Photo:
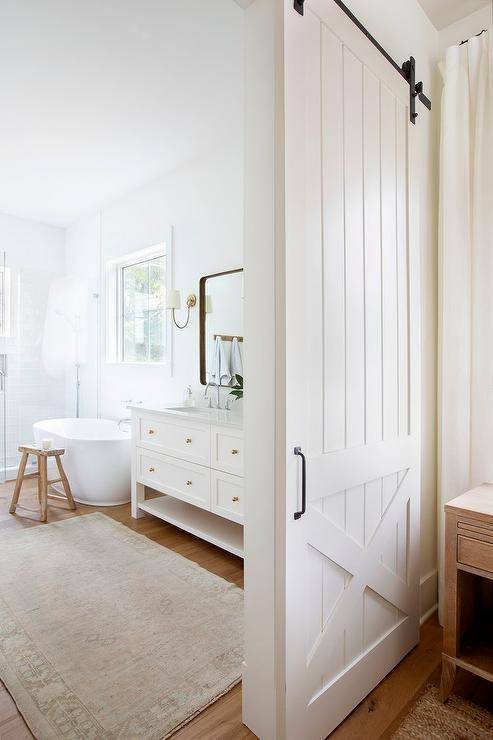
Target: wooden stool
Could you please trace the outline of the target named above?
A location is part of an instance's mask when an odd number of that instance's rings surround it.
[[[73,498],[68,480],[60,458],[64,454],[65,450],[61,448],[44,450],[35,446],[22,445],[18,449],[22,454],[11,504],[9,510],[11,514],[15,514],[19,499],[24,480],[32,478],[38,478],[38,499],[40,506],[41,522],[47,522],[47,510],[48,498],[67,501],[70,509],[75,510],[76,504]],[[47,460],[50,456],[55,458],[60,477],[50,481],[47,477]],[[37,473],[25,474],[26,465],[30,454],[37,456],[38,469]],[[57,482],[62,482],[65,495],[54,494],[48,493],[48,487]],[[35,510],[25,509],[29,511]]]

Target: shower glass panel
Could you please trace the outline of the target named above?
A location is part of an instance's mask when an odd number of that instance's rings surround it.
[[[19,460],[18,446],[23,443],[33,443],[33,424],[41,419],[65,417],[65,376],[68,362],[62,353],[64,348],[59,336],[57,341],[49,331],[50,321],[47,313],[49,300],[54,285],[63,278],[63,246],[50,247],[43,255],[43,249],[35,250],[31,246],[24,248],[22,243],[0,255],[0,474],[3,480],[15,478]]]
[[[10,303],[10,273],[7,273],[5,252],[1,252],[0,255],[0,482],[6,482],[7,458],[7,434],[6,411],[6,381],[8,369],[8,363],[4,345],[10,328],[10,313],[9,309]]]

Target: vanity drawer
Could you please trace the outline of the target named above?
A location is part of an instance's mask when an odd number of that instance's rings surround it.
[[[210,510],[210,498],[211,482],[210,469],[202,466],[155,453],[151,453],[139,448],[137,458],[137,473],[139,482],[169,495],[187,502],[198,507]]]
[[[210,465],[210,428],[207,424],[196,423],[192,421],[144,415],[139,418],[137,432],[138,439],[137,444],[143,445],[147,448],[188,461],[208,466]]]
[[[215,513],[219,515],[241,524],[244,520],[244,482],[242,478],[234,475],[218,471],[211,470],[211,510]]]
[[[457,558],[460,563],[475,568],[493,573],[493,544],[491,543],[459,535],[458,538],[458,551]]]
[[[228,429],[213,426],[211,429],[212,440],[211,451],[211,467],[219,470],[224,471],[238,475],[243,475],[244,469],[244,457],[243,432],[234,428]]]

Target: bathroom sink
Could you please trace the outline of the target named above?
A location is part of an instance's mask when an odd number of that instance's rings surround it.
[[[209,414],[213,409],[193,407],[188,407],[186,406],[180,407],[171,407],[166,410],[180,412],[190,414]]]
[[[241,417],[236,414],[232,409],[219,409],[206,407],[170,406],[163,410],[170,412],[181,414],[184,416],[194,416],[198,420],[201,418],[210,422],[215,422],[221,424],[231,424],[235,426],[242,424]]]

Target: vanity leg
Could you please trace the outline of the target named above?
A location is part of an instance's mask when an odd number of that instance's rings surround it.
[[[132,517],[137,519],[145,516],[145,512],[144,512],[138,508],[138,503],[145,501],[145,487],[142,483],[134,482],[132,483],[131,504],[131,513]]]

